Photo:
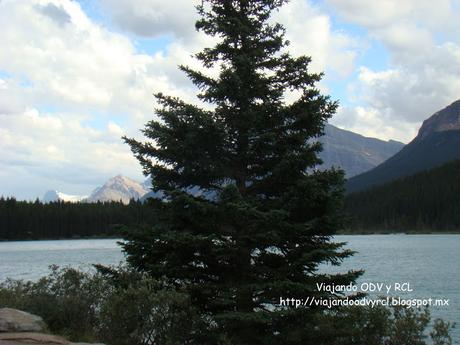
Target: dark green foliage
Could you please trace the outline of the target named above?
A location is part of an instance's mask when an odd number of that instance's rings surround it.
[[[441,319],[436,319],[434,322],[433,329],[430,333],[430,336],[433,341],[433,345],[451,345],[453,344],[452,339],[450,335],[450,331],[457,326],[456,325],[455,323],[447,322]]]
[[[317,309],[289,310],[276,307],[281,295],[299,298],[320,294],[315,290],[315,282],[348,284],[358,276],[358,271],[333,276],[321,275],[316,270],[319,264],[328,262],[338,264],[352,253],[341,249],[342,244],[332,242],[331,237],[342,225],[343,172],[334,170],[314,171],[320,161],[317,156],[320,146],[316,140],[322,133],[327,120],[334,114],[337,104],[321,94],[315,86],[322,76],[308,72],[309,57],[293,57],[283,50],[286,45],[283,26],[269,23],[270,14],[283,4],[285,0],[206,0],[198,8],[201,18],[196,25],[197,29],[218,39],[218,44],[195,55],[205,68],[218,67],[219,75],[215,78],[184,66],[180,67],[201,91],[198,98],[212,107],[208,110],[159,93],[156,97],[161,107],[156,111],[160,119],[149,122],[143,132],[149,141],[143,142],[125,138],[147,174],[153,176],[153,190],[165,193],[168,202],[158,201],[153,206],[159,216],[157,225],[149,229],[131,229],[126,232],[124,249],[132,266],[190,293],[192,304],[203,317],[211,317],[222,332],[230,337],[232,344],[299,344],[315,327],[310,322]],[[293,103],[286,102],[285,94],[289,91],[298,91],[299,95]]]
[[[110,285],[110,292],[102,304],[100,310],[98,332],[100,338],[111,345],[140,344],[157,344],[172,345],[179,344],[183,345],[199,343],[204,329],[212,328],[197,316],[191,305],[188,295],[171,289],[165,289],[161,284],[144,274],[136,272],[117,269],[98,268]]]
[[[51,332],[55,332],[75,340],[91,340],[96,336],[93,327],[97,319],[96,313],[101,299],[106,290],[104,281],[98,276],[72,269],[59,269],[56,265],[50,274],[36,282],[26,282],[9,280],[0,285],[0,306],[10,307],[24,310],[43,317]]]
[[[426,330],[431,320],[428,308],[423,310],[414,308],[410,309],[399,307],[385,307],[380,305],[373,308],[369,307],[346,307],[320,316],[317,321],[318,329],[318,338],[311,344],[320,345],[392,345],[431,345],[452,344],[450,333],[453,325],[440,319],[434,320],[433,328],[429,335]]]
[[[54,266],[51,274],[35,282],[10,281],[0,284],[0,307],[9,307],[27,311],[42,317],[47,324],[50,332],[65,336],[74,341],[100,341],[112,345],[145,345],[149,344],[178,345],[191,344],[192,339],[198,339],[192,344],[199,344],[202,330],[207,325],[197,317],[192,308],[187,294],[165,289],[163,285],[143,274],[122,268],[101,269],[97,272],[83,272],[69,268],[60,269]]]
[[[128,205],[117,202],[79,203],[55,202],[49,203],[18,201],[12,198],[0,198],[0,240],[48,239],[100,236],[118,236],[120,225],[155,224],[155,215],[147,204],[132,200]]]
[[[398,180],[391,183],[362,192],[348,195],[346,199],[346,207],[352,217],[350,232],[394,232],[398,231],[411,232],[443,232],[458,231],[460,227],[460,204],[458,200],[460,193],[460,161],[455,161],[440,167]]]
[[[154,280],[147,275],[121,267],[115,268],[99,267],[97,272],[83,272],[68,268],[60,269],[54,267],[50,275],[36,282],[8,281],[0,285],[0,307],[11,307],[27,311],[42,316],[52,333],[66,336],[75,341],[103,342],[109,345],[203,345],[213,343],[223,345],[235,344],[223,336],[216,333],[216,324],[211,323],[209,318],[203,318],[193,309],[188,294],[169,288],[165,288],[162,282]],[[302,332],[295,322],[291,325],[291,333],[283,339],[283,343],[326,345],[453,345],[449,333],[453,325],[438,319],[434,321],[429,338],[426,331],[431,319],[427,310],[405,309],[397,307],[389,308],[379,306],[375,308],[365,307],[350,307],[318,312],[314,314],[302,308],[287,310],[287,314],[300,319],[311,326],[311,332]],[[276,340],[267,339],[267,344],[273,344]]]

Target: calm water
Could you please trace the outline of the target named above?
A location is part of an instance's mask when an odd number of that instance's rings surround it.
[[[84,269],[90,269],[92,264],[98,263],[108,265],[116,265],[125,259],[120,248],[115,239],[99,240],[67,240],[43,241],[0,242],[0,282],[8,278],[30,280],[35,280],[49,273],[49,266],[53,265],[78,267]]]
[[[349,269],[365,269],[366,273],[357,284],[371,282],[389,284],[409,282],[413,292],[397,294],[402,298],[435,298],[449,299],[449,307],[431,309],[433,317],[441,317],[459,324],[455,332],[456,344],[460,344],[460,235],[364,235],[362,236],[337,236],[337,241],[348,241],[348,248],[359,252],[337,268],[326,267],[327,270],[342,271]],[[7,278],[33,280],[47,274],[49,265],[55,264],[89,269],[93,263],[115,265],[123,261],[124,257],[116,240],[72,240],[17,242],[0,242],[0,282]]]

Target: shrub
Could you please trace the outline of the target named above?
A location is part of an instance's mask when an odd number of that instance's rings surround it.
[[[104,267],[99,267],[99,271],[110,281],[111,291],[102,303],[99,315],[98,333],[101,339],[112,345],[123,345],[127,344],[138,345],[161,344],[167,345],[180,344],[195,344],[201,336],[201,331],[205,325],[198,317],[192,308],[188,295],[167,288],[162,284],[144,274],[125,270],[115,270]]]
[[[200,317],[192,307],[188,295],[160,281],[154,280],[146,274],[137,272],[122,266],[115,268],[96,266],[97,270],[93,272],[84,272],[70,268],[60,268],[53,266],[49,275],[36,282],[28,282],[9,280],[0,285],[0,307],[4,306],[24,310],[43,317],[51,332],[69,337],[73,341],[100,341],[110,345],[207,345],[232,345],[219,328],[218,320]],[[293,333],[303,334],[302,342],[318,345],[452,345],[450,332],[454,325],[438,319],[434,321],[431,332],[426,332],[430,321],[429,310],[410,309],[395,307],[389,308],[380,306],[375,308],[365,307],[351,307],[319,312],[312,318],[310,313],[304,320],[307,328],[315,330],[307,334],[294,328]]]
[[[36,282],[26,282],[9,280],[0,286],[0,305],[19,309],[42,316],[51,331],[68,337],[73,340],[91,341],[95,338],[93,325],[97,323],[97,314],[105,289],[106,282],[102,280],[100,275],[84,272],[70,268],[61,269],[56,266],[51,266],[51,273]]]
[[[98,266],[97,272],[84,272],[71,268],[60,268],[52,265],[50,274],[36,282],[28,282],[9,280],[0,285],[0,306],[15,308],[41,316],[47,324],[51,332],[65,336],[74,341],[102,341],[112,345],[189,344],[202,338],[201,328],[206,324],[197,318],[192,309],[187,295],[168,289],[162,284],[143,274],[121,267],[115,269]]]

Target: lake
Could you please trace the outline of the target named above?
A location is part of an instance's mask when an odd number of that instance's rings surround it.
[[[359,252],[338,267],[322,267],[327,271],[344,271],[350,269],[364,269],[366,272],[356,284],[381,283],[392,286],[396,283],[409,283],[412,292],[389,293],[407,299],[420,298],[449,299],[449,306],[432,308],[432,316],[455,322],[459,325],[454,334],[456,339],[460,339],[460,235],[345,235],[336,237],[336,241],[349,242],[346,247]],[[91,269],[91,264],[98,263],[108,265],[116,265],[125,259],[115,239],[97,240],[24,241],[20,242],[0,242],[0,282],[8,278],[30,280],[36,280],[49,272],[48,266],[54,264]],[[373,295],[386,295],[386,292],[374,292]]]

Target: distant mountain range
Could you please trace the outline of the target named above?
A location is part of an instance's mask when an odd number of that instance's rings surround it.
[[[46,203],[51,202],[57,201],[74,202],[80,202],[86,199],[88,197],[86,196],[69,195],[55,190],[50,190],[45,193],[45,194],[42,199],[42,201]]]
[[[320,158],[325,162],[321,165],[325,168],[329,168],[333,166],[342,168],[345,172],[348,178],[358,175],[375,167],[394,155],[404,147],[403,143],[396,141],[384,141],[374,138],[366,137],[328,124],[325,129],[325,135],[319,139],[323,146],[323,150],[320,154]]]
[[[121,201],[126,204],[132,199],[139,199],[148,193],[150,182],[148,181],[141,183],[138,182],[121,175],[118,175],[108,180],[103,186],[97,188],[88,196],[82,196],[68,195],[64,193],[56,191],[47,191],[41,201],[46,202],[61,201],[72,202],[88,202]]]
[[[323,151],[319,154],[323,162],[322,168],[338,167],[343,168],[348,178],[373,168],[401,150],[404,144],[396,141],[383,141],[378,139],[365,137],[361,135],[329,125],[325,127],[325,135],[319,139],[323,146]],[[124,176],[118,175],[110,179],[102,186],[97,188],[88,196],[83,196],[69,195],[59,191],[51,190],[47,192],[41,200],[45,202],[60,201],[75,202],[120,201],[128,203],[130,199],[146,199],[146,198],[160,195],[150,191],[150,181],[148,180],[143,183],[135,181]],[[196,188],[191,188],[191,194],[200,194],[201,192]]]
[[[86,200],[87,202],[108,201],[120,201],[120,200],[124,203],[129,203],[130,199],[139,199],[143,196],[149,192],[147,186],[128,178],[121,175],[118,175],[108,180],[102,187],[96,188]]]
[[[351,193],[365,190],[375,186],[381,185],[403,177],[412,175],[425,170],[440,166],[451,161],[460,159],[460,99],[434,114],[423,123],[416,138],[395,155],[373,169],[360,175],[353,177],[347,181],[346,186],[348,192]]]

